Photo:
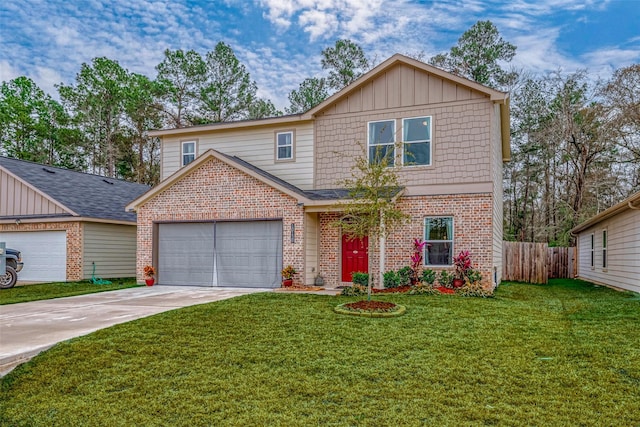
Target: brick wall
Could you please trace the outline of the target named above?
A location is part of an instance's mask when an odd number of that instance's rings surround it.
[[[82,279],[83,260],[82,256],[83,252],[83,230],[82,223],[78,221],[69,221],[67,222],[31,223],[11,224],[0,224],[0,231],[9,232],[13,232],[18,231],[22,232],[45,231],[66,231],[66,279],[69,281],[76,281]]]
[[[144,280],[143,267],[152,264],[153,254],[153,221],[197,221],[233,219],[283,219],[283,265],[292,265],[299,273],[296,278],[300,283],[305,276],[304,267],[303,226],[303,207],[297,205],[297,200],[227,164],[216,159],[212,158],[138,209],[137,250],[137,277],[140,282]],[[290,242],[290,225],[295,224],[295,244]]]
[[[403,197],[399,202],[399,208],[410,216],[410,221],[389,235],[386,241],[385,271],[395,270],[410,264],[414,238],[424,238],[424,218],[430,216],[452,216],[454,220],[454,240],[453,255],[456,256],[461,250],[470,250],[473,266],[482,273],[484,281],[491,281],[493,266],[493,256],[492,199],[491,194],[476,194],[472,195]],[[320,240],[320,269],[325,277],[326,286],[347,285],[341,282],[341,231],[330,224],[339,218],[339,214],[333,213],[320,214],[321,235]],[[374,242],[374,252],[369,268],[370,273],[374,274],[378,286],[379,258],[377,242]],[[452,266],[449,270],[454,271]]]

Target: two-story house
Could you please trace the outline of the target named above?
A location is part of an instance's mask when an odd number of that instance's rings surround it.
[[[138,243],[137,266],[140,281],[144,266],[152,264],[158,268],[158,283],[178,285],[280,287],[282,266],[293,265],[298,272],[297,283],[311,284],[319,272],[329,288],[348,283],[353,271],[367,271],[379,278],[380,256],[377,246],[373,265],[367,265],[367,239],[350,241],[335,224],[342,214],[335,204],[348,194],[337,183],[350,176],[354,162],[364,146],[370,161],[376,161],[374,153],[386,153],[397,166],[404,189],[397,203],[410,217],[409,223],[392,232],[384,244],[384,270],[410,265],[413,238],[421,238],[428,242],[424,259],[425,269],[452,269],[453,257],[461,250],[470,250],[473,262],[487,281],[500,282],[502,267],[502,165],[510,156],[508,95],[401,55],[395,55],[306,113],[268,119],[215,124],[151,132],[161,138],[161,183],[126,207],[138,213]]]

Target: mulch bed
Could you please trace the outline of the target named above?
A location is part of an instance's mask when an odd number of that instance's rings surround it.
[[[453,289],[440,286],[441,287],[437,287],[436,290],[443,294],[454,294],[455,292],[455,290]]]
[[[352,303],[344,304],[344,307],[350,309],[355,310],[378,311],[387,311],[392,309],[396,307],[396,304],[390,302],[374,301],[359,301]]]
[[[315,291],[324,290],[324,288],[322,287],[308,286],[292,286],[288,287],[284,287],[274,289],[277,291]]]

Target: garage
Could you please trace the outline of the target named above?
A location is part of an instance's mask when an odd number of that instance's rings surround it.
[[[24,268],[19,274],[19,280],[24,281],[66,281],[66,245],[67,247],[66,231],[34,231],[32,232],[0,232],[0,241],[5,241],[7,247],[21,251],[24,264]]]
[[[280,272],[282,267],[282,220],[271,221],[236,221],[189,223],[158,223],[158,283],[166,285],[261,287],[279,287],[281,282]]]

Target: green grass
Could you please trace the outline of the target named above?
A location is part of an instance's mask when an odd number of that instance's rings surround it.
[[[23,426],[180,426],[205,425],[276,426],[317,425],[352,426],[441,425],[640,426],[640,297],[581,282],[561,279],[544,286],[503,283],[494,299],[468,298],[453,296],[375,296],[407,306],[406,315],[383,320],[334,314],[333,306],[356,298],[274,293],[257,294],[168,312],[113,327],[57,345],[3,378],[0,390],[0,425]]]
[[[89,281],[48,283],[18,286],[8,289],[0,289],[0,305],[26,302],[58,298],[100,292],[128,288],[137,286],[135,278],[127,278],[123,279],[109,279],[114,283],[107,285],[97,285],[93,284]]]

